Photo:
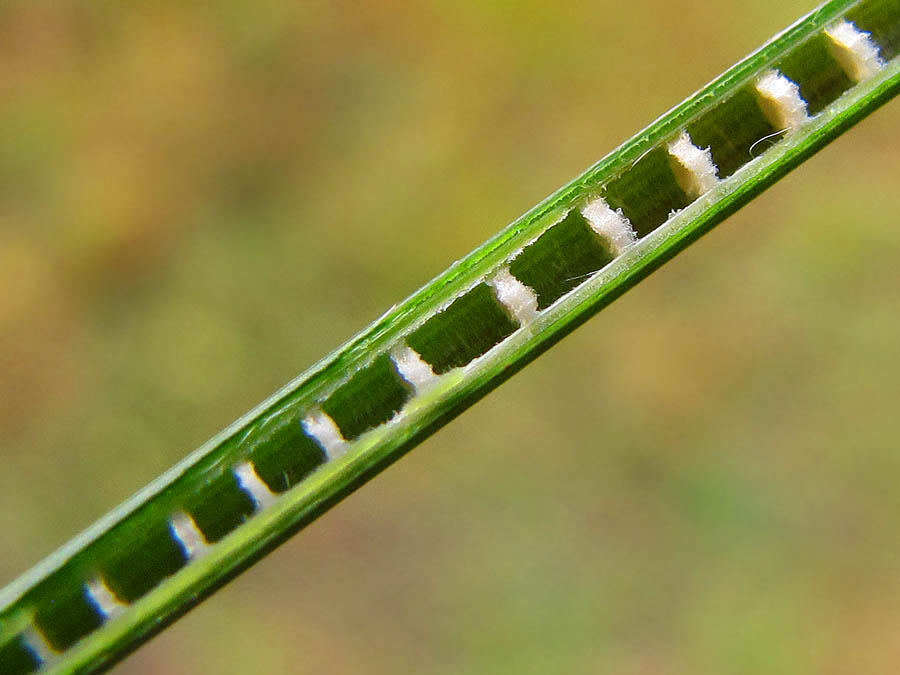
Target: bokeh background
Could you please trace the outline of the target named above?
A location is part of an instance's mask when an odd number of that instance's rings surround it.
[[[812,6],[807,0],[755,0],[751,2],[422,0],[150,2],[3,2],[0,15],[0,584],[12,579],[422,283]],[[889,672],[900,663],[900,357],[899,103],[866,121],[649,279],[518,376],[117,667],[118,673],[806,673]]]

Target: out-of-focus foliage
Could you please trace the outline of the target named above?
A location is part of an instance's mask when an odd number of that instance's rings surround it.
[[[217,3],[6,3],[0,7],[0,420],[0,584],[10,580],[331,348],[809,7],[801,0],[738,3],[469,1],[287,2],[228,0]],[[887,672],[900,660],[898,384],[900,374],[899,108],[895,105],[868,120],[371,484],[120,666],[121,673],[667,672]]]

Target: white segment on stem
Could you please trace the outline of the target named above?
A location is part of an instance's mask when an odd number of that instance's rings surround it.
[[[40,663],[42,668],[48,668],[58,661],[60,654],[50,644],[45,636],[37,627],[32,625],[26,628],[21,634],[22,639],[26,647],[37,659]]]
[[[348,442],[344,439],[340,430],[332,418],[322,410],[316,410],[309,414],[302,422],[303,428],[322,448],[329,460],[342,456],[347,452]]]
[[[872,39],[869,33],[861,31],[849,21],[841,20],[824,31],[829,40],[829,48],[832,55],[850,79],[858,83],[876,74],[884,65],[879,55],[878,47]]]
[[[760,106],[768,121],[779,131],[791,131],[799,128],[809,121],[806,103],[800,93],[799,86],[777,71],[769,70],[757,79],[755,86]]]
[[[201,557],[207,553],[210,545],[191,516],[183,512],[176,512],[169,521],[169,526],[173,537],[182,549],[186,561],[190,562]]]
[[[605,238],[617,256],[636,241],[637,237],[627,217],[622,213],[621,209],[613,210],[603,198],[595,198],[580,209],[582,215],[595,233]]]
[[[507,267],[502,267],[489,282],[498,301],[507,310],[508,314],[522,326],[532,321],[538,315],[538,299],[534,291],[512,275]]]
[[[679,136],[667,145],[671,165],[677,181],[682,189],[688,197],[695,199],[712,189],[718,184],[717,170],[709,148],[702,149],[694,145],[690,136],[686,130],[682,130]]]
[[[112,619],[122,614],[127,607],[127,603],[123,602],[112,590],[101,576],[96,576],[85,582],[85,592],[88,599],[92,605],[105,621]]]
[[[435,383],[438,379],[431,366],[414,350],[401,342],[391,352],[390,357],[395,367],[402,378],[412,386],[417,395]]]
[[[257,511],[262,510],[275,503],[277,497],[259,476],[252,462],[248,461],[242,461],[233,468],[233,473],[237,482],[239,487],[250,497],[254,504]]]

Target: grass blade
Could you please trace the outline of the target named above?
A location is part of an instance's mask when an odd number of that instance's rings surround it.
[[[896,37],[900,11],[893,2],[841,1],[822,6],[589,169],[240,420],[7,589],[0,596],[0,663],[12,672],[29,672],[44,666],[64,670],[98,670],[112,663],[462,411],[675,254],[896,93],[900,82]]]

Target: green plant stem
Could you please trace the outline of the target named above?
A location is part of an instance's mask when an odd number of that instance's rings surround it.
[[[566,185],[217,436],[0,593],[0,671],[18,657],[17,673],[43,668],[56,672],[97,671],[115,662],[442,426],[666,261],[897,93],[900,88],[900,60],[895,55],[900,6],[884,0],[834,0],[815,10]],[[628,217],[639,237],[634,244],[616,248],[611,239],[587,234],[581,249],[588,271],[581,277],[547,278],[554,265],[566,266],[573,260],[562,222],[574,213],[573,233],[581,226],[577,210],[601,197]],[[740,103],[763,74],[774,68],[796,76],[811,115],[794,128],[752,132],[745,147],[736,141],[755,119],[765,128],[764,103]],[[858,23],[882,49],[881,67],[856,83],[838,73],[835,59],[817,66],[811,56],[828,28],[844,17]],[[696,197],[676,179],[665,149],[686,129],[701,147],[709,144],[720,174],[730,162],[735,168]],[[489,286],[506,267],[530,282],[539,304],[525,316],[492,299]],[[412,346],[432,370],[427,387],[395,373],[394,349]],[[94,578],[109,581],[113,604],[104,615],[86,596],[85,585]],[[323,410],[344,437],[331,445],[309,430],[309,419]],[[199,527],[200,547],[191,554],[173,522],[179,513],[187,513]],[[256,493],[235,479],[235,466],[255,466],[264,484]],[[807,92],[829,67],[838,74],[811,94]],[[50,650],[35,657],[34,630]],[[560,244],[539,238],[557,226]],[[160,541],[173,548],[169,558],[160,553]],[[545,250],[530,268],[523,262]],[[270,459],[278,471],[264,473]],[[735,143],[717,143],[718,134]],[[453,343],[457,331],[466,338]]]

